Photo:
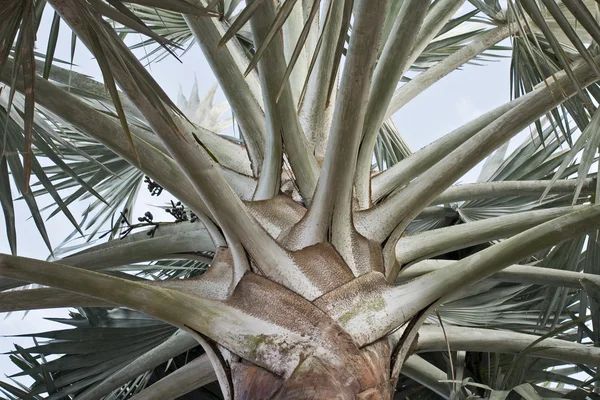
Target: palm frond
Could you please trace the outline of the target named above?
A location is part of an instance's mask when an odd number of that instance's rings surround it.
[[[58,399],[67,396],[74,396],[101,382],[113,373],[166,340],[174,334],[177,329],[139,313],[123,309],[106,309],[86,308],[71,313],[69,319],[57,319],[53,321],[69,325],[71,329],[35,333],[24,335],[34,338],[36,345],[28,348],[16,347],[9,358],[23,371],[12,376],[29,376],[35,382],[25,390],[29,396],[36,396],[42,393],[48,393],[50,399]],[[141,374],[139,378],[112,392],[107,398],[124,399],[142,390],[154,376],[153,371]],[[156,367],[157,373],[161,375],[161,366]],[[162,368],[169,368],[168,362]],[[54,356],[63,354],[58,359]]]

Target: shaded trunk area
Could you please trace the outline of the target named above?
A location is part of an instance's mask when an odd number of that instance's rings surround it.
[[[352,357],[342,365],[333,365],[328,361],[309,355],[302,361],[287,379],[277,376],[258,366],[250,364],[242,360],[231,364],[231,372],[235,400],[246,400],[267,399],[271,400],[330,399],[388,400],[392,398],[396,380],[390,377],[390,346],[387,339],[383,339],[360,350],[358,357]]]

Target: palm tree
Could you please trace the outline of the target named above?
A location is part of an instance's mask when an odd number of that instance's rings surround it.
[[[598,2],[578,0],[470,0],[473,11],[457,14],[465,0],[186,1],[182,0],[6,0],[0,10],[0,78],[5,85],[0,112],[4,135],[0,172],[0,196],[12,255],[0,255],[0,312],[76,306],[71,318],[58,320],[73,328],[30,335],[45,341],[27,349],[17,345],[11,358],[34,382],[31,387],[0,381],[1,390],[9,399],[102,399],[222,398],[227,399],[379,399],[425,397],[466,398],[597,398],[600,360],[600,212],[595,164],[600,138],[600,90]],[[440,79],[462,65],[495,57],[505,38],[511,38],[511,99],[412,154],[389,117]],[[176,106],[142,64],[177,54],[194,43],[200,46],[234,115],[234,134],[224,134],[223,106],[213,106],[214,90],[201,100],[195,91]],[[57,204],[51,215],[64,214],[86,240],[81,247],[58,246],[51,262],[18,257],[11,182],[16,185],[49,249],[50,243],[36,198],[48,193]],[[53,56],[61,20],[93,54],[102,71],[103,84],[76,72]],[[164,190],[176,198],[167,208],[177,222],[157,222],[149,212],[133,221],[132,207],[143,184],[156,196]],[[54,11],[46,55],[33,50],[44,7]],[[144,33],[147,53],[140,59],[124,42],[130,32]],[[487,157],[477,183],[454,185],[457,180]],[[511,153],[507,152],[510,139],[529,126],[532,135]],[[81,199],[91,204],[79,222],[68,206]]]

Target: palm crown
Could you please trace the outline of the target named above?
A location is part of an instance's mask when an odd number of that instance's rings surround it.
[[[1,94],[0,121],[5,128],[0,167],[0,196],[12,255],[0,255],[0,312],[76,306],[71,318],[59,320],[73,329],[30,334],[36,341],[32,348],[16,347],[11,360],[35,381],[31,387],[0,381],[0,388],[8,398],[140,399],[195,398],[254,399],[330,398],[363,399],[420,397],[471,398],[545,397],[598,398],[600,279],[596,162],[600,136],[597,2],[578,0],[470,0],[472,12],[458,13],[465,0],[248,0],[195,1],[175,0],[9,0],[0,12],[0,74],[6,87]],[[482,115],[413,154],[389,117],[433,84],[463,65],[497,55],[498,49],[511,50],[511,101]],[[170,99],[143,65],[180,54],[192,45],[200,46],[228,102],[214,105],[216,87],[204,96],[180,90],[177,103]],[[52,262],[18,257],[13,201],[16,186],[53,256]],[[78,73],[54,57],[59,29],[67,27],[93,54],[103,75],[102,83]],[[63,245],[52,250],[37,198],[49,194],[57,205],[50,215],[63,213],[76,229]],[[131,210],[142,185],[158,196],[165,190],[177,199],[165,208],[177,222],[158,222],[150,212],[136,219]],[[452,184],[487,157],[476,184]],[[533,134],[509,154],[508,141],[528,126]],[[79,222],[68,209],[71,203],[83,200],[91,204]],[[38,30],[44,9],[55,13],[49,32]],[[36,34],[49,36],[45,55],[34,51]],[[148,39],[129,47],[125,41],[130,32],[140,32]],[[85,243],[70,247],[69,239],[85,233]],[[132,50],[146,48],[140,60]],[[510,49],[498,44],[511,37]],[[221,118],[230,108],[233,120]]]

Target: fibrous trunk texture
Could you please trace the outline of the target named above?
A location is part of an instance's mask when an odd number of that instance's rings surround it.
[[[241,361],[231,363],[231,370],[235,400],[249,400],[264,399],[275,400],[336,399],[341,400],[352,399],[367,400],[391,399],[394,392],[395,380],[391,378],[390,361],[391,348],[387,339],[382,340],[358,350],[353,354],[349,354],[346,361],[340,365],[333,365],[330,361],[307,355],[289,377],[283,378],[275,375],[260,367]]]

